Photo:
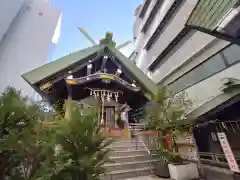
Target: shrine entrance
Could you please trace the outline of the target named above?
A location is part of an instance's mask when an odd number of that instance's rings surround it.
[[[115,128],[116,127],[115,112],[115,107],[110,107],[112,106],[108,107],[110,106],[105,106],[104,109],[104,121],[105,119],[104,123],[107,127],[111,128]]]

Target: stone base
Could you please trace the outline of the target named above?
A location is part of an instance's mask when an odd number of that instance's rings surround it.
[[[203,176],[208,180],[234,180],[233,176],[233,172],[229,169],[226,166],[226,168],[214,166],[214,165],[205,164],[201,164],[201,168],[203,172]]]
[[[174,180],[190,180],[197,179],[199,178],[199,174],[198,169],[196,164],[192,163],[187,163],[189,164],[178,165],[168,164],[170,175],[170,177]]]
[[[170,177],[168,165],[166,162],[162,161],[158,161],[158,162],[153,163],[155,167],[155,174],[159,177],[165,178],[169,178]]]

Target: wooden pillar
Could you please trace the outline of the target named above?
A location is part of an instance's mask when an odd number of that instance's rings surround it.
[[[115,127],[118,127],[117,122],[117,121],[119,117],[117,116],[119,116],[118,113],[118,109],[115,105],[114,115]]]
[[[100,97],[100,100],[101,104],[100,102],[101,110],[101,114],[100,121],[100,125],[103,125],[104,121],[104,101],[102,97]],[[102,123],[102,121],[103,121],[103,122]]]
[[[72,111],[71,113],[72,107],[72,89],[71,85],[67,84],[68,96],[67,100],[65,102],[65,119],[70,120],[71,119],[71,115]]]

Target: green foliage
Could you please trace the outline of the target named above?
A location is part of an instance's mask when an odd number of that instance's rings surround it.
[[[166,88],[160,88],[157,94],[152,96],[151,101],[146,107],[146,118],[149,123],[147,128],[158,131],[158,135],[157,139],[158,145],[158,154],[165,160],[169,162],[176,163],[181,163],[182,161],[178,154],[178,147],[176,143],[176,138],[184,132],[188,131],[193,124],[191,122],[187,122],[186,117],[186,113],[190,110],[192,106],[192,102],[186,98],[186,94],[182,93],[175,95],[171,94]],[[164,139],[166,135],[171,135],[172,139],[172,150],[170,152]]]
[[[43,109],[40,105],[30,102],[28,98],[21,96],[20,92],[15,90],[14,88],[8,87],[0,96],[0,156],[1,160],[0,171],[0,179],[7,179],[7,177],[11,177],[10,180],[15,178],[20,179],[26,177],[25,168],[22,168],[24,163],[29,160],[28,151],[32,150],[30,146],[26,146],[26,144],[32,145],[32,142],[35,136],[32,136],[33,130],[34,125],[39,122],[44,118],[44,114]],[[30,171],[28,168],[28,174]],[[34,154],[33,152],[30,153]]]
[[[21,93],[12,88],[7,88],[5,92],[0,95],[0,179],[23,180],[59,180],[57,179],[90,180],[99,179],[99,174],[104,173],[103,164],[109,160],[107,155],[109,150],[107,147],[111,142],[101,135],[97,122],[98,114],[98,108],[86,108],[77,104],[73,104],[71,110],[71,119],[66,119],[57,110],[46,112],[42,104],[31,102],[28,98],[21,96]]]
[[[64,157],[59,159],[59,164],[64,164],[57,172],[55,178],[59,179],[59,178],[63,179],[90,180],[99,179],[99,175],[105,172],[105,170],[103,167],[104,163],[108,162],[109,160],[107,155],[109,151],[107,147],[112,142],[101,134],[100,129],[98,125],[98,113],[97,109],[91,108],[84,108],[83,106],[75,104],[72,109],[71,115],[71,119],[69,121],[65,119],[60,119],[58,125],[55,129],[56,133],[56,144],[60,145],[59,157]]]

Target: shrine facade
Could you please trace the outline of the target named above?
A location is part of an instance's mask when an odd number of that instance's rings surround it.
[[[62,107],[64,103],[68,99],[79,102],[91,107],[96,101],[99,101],[101,106],[100,124],[111,129],[120,129],[122,130],[128,128],[123,121],[132,122],[138,121],[136,114],[148,100],[149,95],[157,92],[157,87],[152,80],[147,77],[138,67],[118,50],[115,43],[112,39],[112,33],[108,32],[105,37],[97,45],[72,53],[57,60],[51,62],[24,74],[22,76],[43,98],[52,104],[59,102]]]

